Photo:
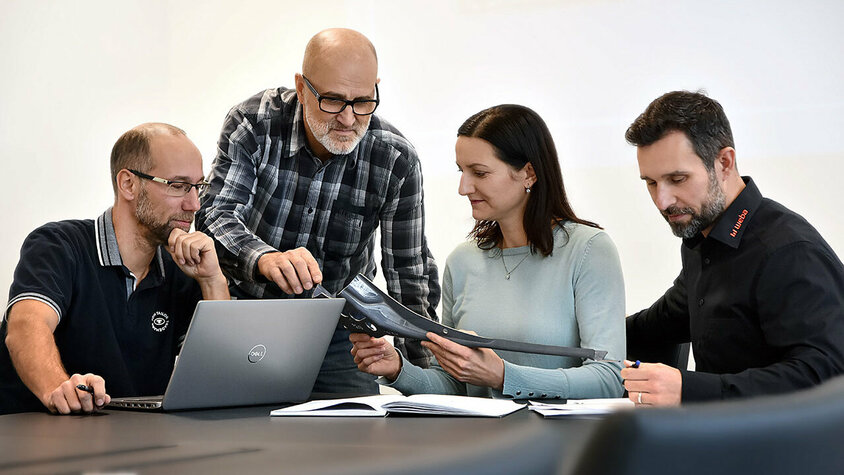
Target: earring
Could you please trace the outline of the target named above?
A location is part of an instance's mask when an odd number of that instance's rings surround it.
[[[529,187],[525,187],[525,191],[526,193],[530,193],[531,192],[531,188]]]

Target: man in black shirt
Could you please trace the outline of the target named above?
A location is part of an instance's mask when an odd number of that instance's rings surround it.
[[[671,92],[655,100],[631,125],[625,137],[638,148],[637,156],[641,175],[656,205],[676,235],[683,238],[681,249],[683,269],[671,288],[654,305],[627,318],[628,354],[635,358],[639,349],[668,344],[691,342],[697,371],[680,370],[661,364],[642,363],[637,369],[629,366],[621,371],[631,400],[640,405],[676,405],[687,402],[780,393],[809,387],[844,372],[844,267],[830,246],[804,218],[762,195],[751,178],[738,175],[732,130],[720,104],[700,93]]]
[[[49,223],[33,231],[24,241],[0,330],[0,414],[45,409],[55,413],[91,412],[108,403],[111,396],[132,396],[162,394],[172,371],[180,337],[184,334],[198,299],[229,299],[228,285],[220,269],[212,239],[204,234],[188,232],[199,204],[199,195],[208,185],[204,182],[200,152],[179,128],[164,124],[144,124],[125,133],[115,144],[111,158],[112,183],[115,194],[114,205],[96,220],[73,220]]]

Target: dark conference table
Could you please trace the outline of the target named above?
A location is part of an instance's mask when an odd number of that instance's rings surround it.
[[[551,465],[558,467],[574,461],[597,424],[597,419],[544,419],[539,415],[524,409],[503,418],[482,418],[391,415],[387,417],[269,417],[269,411],[282,405],[164,413],[147,413],[106,409],[94,415],[55,416],[44,413],[29,413],[0,416],[0,473],[243,473],[334,473],[338,474],[423,473],[548,473]]]

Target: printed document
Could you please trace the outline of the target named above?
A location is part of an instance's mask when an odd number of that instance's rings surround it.
[[[586,415],[601,415],[622,410],[634,409],[635,405],[632,401],[627,398],[600,398],[598,399],[573,399],[561,404],[553,403],[547,403],[536,401],[529,401],[529,409],[538,413],[545,417],[573,416]]]

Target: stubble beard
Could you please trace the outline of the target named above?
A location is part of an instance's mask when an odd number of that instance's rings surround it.
[[[154,210],[145,188],[142,188],[138,196],[138,200],[135,211],[135,215],[137,220],[145,230],[144,234],[148,243],[154,246],[164,245],[168,242],[171,232],[178,227],[184,231],[189,233],[189,228],[185,229],[174,224],[175,221],[185,221],[192,222],[194,214],[190,213],[173,215],[164,220],[160,220]]]
[[[685,239],[692,238],[715,222],[720,216],[726,208],[726,197],[718,184],[714,169],[709,172],[709,183],[706,201],[702,204],[699,212],[690,207],[685,208],[673,207],[669,207],[661,213],[668,223],[675,236]],[[688,223],[675,222],[671,222],[667,216],[677,214],[688,214],[692,217]]]

